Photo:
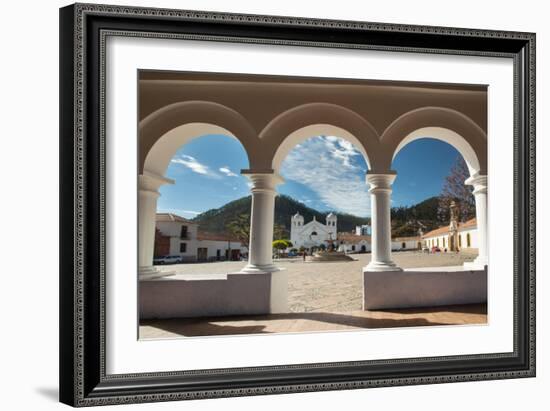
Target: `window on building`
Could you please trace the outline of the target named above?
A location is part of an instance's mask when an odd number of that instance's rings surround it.
[[[437,247],[439,247],[439,239],[438,237],[436,241],[437,243]]]
[[[459,247],[462,247],[462,236],[460,235],[459,234],[458,239]]]
[[[180,238],[184,239],[188,238],[188,227],[182,224],[180,234]]]
[[[467,233],[466,239],[467,241],[467,247],[471,247],[471,238],[470,233]]]
[[[404,242],[403,241],[402,246],[403,249],[406,248],[406,243]]]
[[[447,239],[443,238],[443,247],[446,247],[446,240]]]
[[[180,244],[180,252],[185,253],[187,250],[187,243],[183,242],[181,243]]]
[[[352,245],[351,249],[353,250],[351,251],[355,251],[355,245]]]

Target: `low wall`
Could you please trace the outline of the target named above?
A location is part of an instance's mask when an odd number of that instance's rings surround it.
[[[487,270],[466,270],[462,267],[445,267],[412,269],[401,271],[393,271],[379,272],[363,271],[363,308],[370,310],[421,307],[481,303],[485,303],[487,299]]]
[[[187,275],[179,274],[169,277],[139,281],[139,287],[140,319],[184,318],[210,316],[248,315],[287,312],[287,284],[285,271],[275,273],[260,273],[246,274],[242,273],[199,275]]]

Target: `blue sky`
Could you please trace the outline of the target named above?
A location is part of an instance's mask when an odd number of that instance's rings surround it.
[[[361,153],[348,141],[332,136],[318,136],[309,139],[296,146],[284,160],[280,172],[286,182],[278,187],[278,192],[292,197],[313,208],[323,211],[345,212],[361,216],[370,216],[370,204],[365,176],[367,165]],[[157,208],[159,212],[171,212],[190,218],[211,208],[217,208],[233,200],[249,195],[248,179],[240,174],[240,170],[248,168],[248,161],[244,149],[236,139],[220,135],[208,135],[193,140],[178,150],[168,167],[166,175],[177,182],[173,185],[162,186]],[[437,140],[427,138],[412,142],[403,148],[395,158],[392,167],[398,174],[393,186],[392,206],[412,205],[440,193],[445,178],[459,154],[452,146]]]

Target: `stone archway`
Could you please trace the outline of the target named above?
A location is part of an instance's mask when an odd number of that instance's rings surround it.
[[[399,151],[405,146],[411,142],[421,138],[429,137],[441,140],[455,147],[461,154],[465,160],[472,175],[476,174],[487,175],[487,137],[485,132],[471,119],[458,111],[440,107],[425,107],[407,112],[396,119],[386,128],[381,137],[381,142],[383,149],[382,159],[383,167],[390,169],[391,163]]]
[[[391,259],[391,230],[390,219],[392,184],[397,174],[390,168],[395,154],[408,143],[428,134],[454,145],[467,160],[472,175],[468,183],[474,185],[479,228],[486,225],[485,207],[487,187],[487,140],[483,116],[486,111],[486,86],[454,85],[345,79],[329,79],[220,73],[171,73],[158,72],[140,80],[140,95],[149,102],[140,106],[139,209],[140,272],[150,276],[155,275],[151,266],[158,187],[173,182],[165,177],[165,170],[177,148],[194,138],[208,133],[223,134],[238,139],[243,145],[249,160],[249,169],[241,171],[250,179],[252,200],[249,259],[247,267],[235,279],[268,279],[269,307],[261,309],[271,312],[284,312],[286,308],[286,274],[274,266],[271,253],[276,185],[283,181],[277,174],[284,156],[299,142],[316,135],[336,135],[353,143],[365,157],[369,170],[365,179],[369,185],[372,219],[371,263],[365,269],[365,276],[384,278],[398,273],[369,273],[369,271],[400,271]],[[236,301],[242,302],[242,288],[237,288]],[[426,101],[433,106],[423,107]]]
[[[363,155],[370,169],[378,167],[376,161],[381,150],[379,137],[374,127],[364,117],[349,109],[335,104],[323,103],[310,103],[292,108],[278,115],[260,132],[259,137],[266,151],[264,162],[270,164],[273,169],[277,170],[290,150],[302,141],[317,135],[335,135],[348,141],[356,146]]]
[[[468,265],[475,268],[487,266],[487,157],[487,137],[485,132],[472,120],[458,111],[439,107],[425,107],[404,114],[394,121],[384,132],[381,139],[385,165],[391,157],[390,164],[401,149],[413,141],[424,138],[433,138],[447,143],[455,148],[462,156],[467,164],[470,176],[464,183],[474,187],[473,192],[476,204],[476,217],[479,236],[479,254],[474,263]],[[456,247],[453,238],[452,250]]]
[[[198,136],[210,133],[227,135],[239,140],[245,149],[249,160],[259,151],[257,133],[247,120],[238,112],[226,106],[217,103],[206,101],[186,101],[168,105],[150,114],[139,123],[139,138],[140,142],[139,159],[139,173],[146,171],[162,176],[170,160],[177,148]]]
[[[154,278],[162,275],[153,266],[155,219],[160,186],[174,183],[174,181],[165,177],[166,170],[171,160],[179,148],[194,139],[209,134],[222,134],[236,139],[241,142],[248,156],[257,149],[257,137],[252,127],[240,114],[229,108],[219,104],[201,101],[192,101],[172,104],[154,112],[141,121],[139,125],[140,134],[139,169],[138,245],[139,249],[139,268],[140,278]]]

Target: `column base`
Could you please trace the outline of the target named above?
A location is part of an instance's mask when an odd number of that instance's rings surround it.
[[[375,261],[370,263],[362,269],[365,271],[379,271],[377,272],[386,271],[403,271],[402,268],[398,267],[393,261],[387,262],[383,262]]]
[[[139,266],[138,279],[141,280],[146,280],[165,277],[175,275],[175,272],[171,271],[160,271],[157,267],[153,266]]]
[[[243,269],[239,271],[242,273],[258,273],[275,272],[283,270],[273,264],[259,265],[253,264],[249,264],[243,268]]]

